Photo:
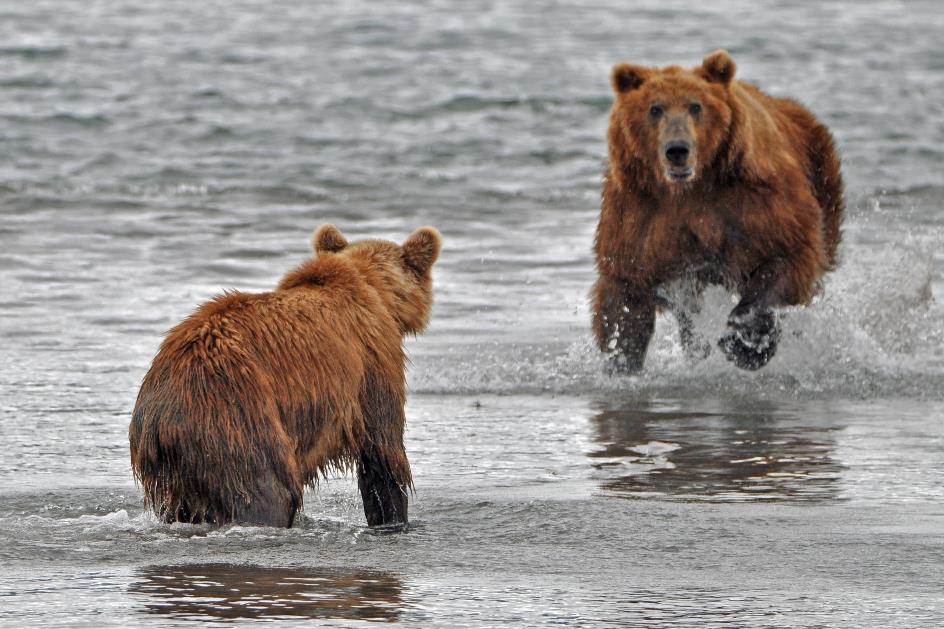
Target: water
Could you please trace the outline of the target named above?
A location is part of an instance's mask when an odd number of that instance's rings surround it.
[[[73,4],[0,2],[0,429],[0,626],[212,625],[280,619],[354,626],[373,620],[412,626],[939,626],[944,623],[944,310],[938,300],[944,288],[944,48],[944,12],[937,2],[811,3],[728,2],[716,8],[672,2],[521,3],[303,4],[271,1]],[[354,480],[333,478],[307,494],[303,522],[292,530],[163,525],[144,512],[129,469],[126,431],[135,392],[164,331],[220,289],[265,290],[306,254],[309,232],[328,220],[350,235],[403,238],[418,224],[436,224],[447,241],[435,274],[437,301],[429,333],[411,341],[407,444],[417,482],[409,533],[392,535],[366,529]],[[842,152],[849,210],[840,267],[811,308],[787,312],[781,351],[760,373],[738,372],[716,354],[697,366],[686,366],[671,321],[660,320],[645,375],[609,379],[591,345],[587,299],[609,103],[608,70],[616,60],[692,64],[722,45],[736,57],[741,76],[806,103],[833,129]],[[713,290],[699,327],[716,337],[731,300]]]

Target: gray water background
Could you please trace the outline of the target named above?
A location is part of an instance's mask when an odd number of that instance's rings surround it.
[[[374,619],[411,626],[939,626],[944,623],[944,307],[944,217],[944,9],[938,2],[492,3],[86,2],[0,2],[0,528],[0,626],[111,626],[228,624],[282,618],[352,626]],[[223,288],[264,290],[307,255],[310,232],[328,220],[351,236],[402,238],[420,224],[435,224],[445,237],[430,331],[407,344],[411,357],[407,442],[417,486],[409,533],[389,536],[365,529],[354,480],[333,478],[307,494],[302,526],[291,530],[166,526],[145,514],[129,469],[126,430],[136,390],[165,330]],[[720,46],[733,53],[741,77],[805,103],[833,130],[842,153],[849,211],[840,266],[811,307],[785,313],[785,338],[776,359],[758,374],[737,371],[716,354],[695,367],[685,363],[671,319],[659,321],[646,373],[636,378],[607,378],[590,340],[587,293],[594,276],[591,251],[605,150],[610,68],[615,61],[692,65]],[[717,337],[731,300],[714,290],[698,327]]]

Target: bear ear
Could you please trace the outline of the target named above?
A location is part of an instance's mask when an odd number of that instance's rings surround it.
[[[726,50],[719,50],[704,57],[701,70],[703,77],[708,81],[728,85],[734,77],[737,66]]]
[[[631,91],[639,88],[650,74],[650,69],[641,66],[625,63],[621,63],[614,66],[611,76],[611,80],[612,86],[615,92],[619,93]]]
[[[440,253],[443,239],[437,229],[430,227],[421,227],[412,233],[403,244],[404,258],[407,264],[421,274],[425,274],[437,259]]]
[[[312,245],[316,253],[327,252],[338,252],[344,249],[348,245],[348,241],[337,228],[330,224],[323,224],[316,229],[312,241]]]

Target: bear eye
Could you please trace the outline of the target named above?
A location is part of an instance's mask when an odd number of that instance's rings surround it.
[[[662,115],[664,111],[662,106],[658,105],[652,105],[649,111],[650,115],[654,118],[658,118]]]
[[[689,110],[692,115],[697,115],[701,113],[702,109],[702,108],[701,104],[697,103],[693,103],[689,105]]]

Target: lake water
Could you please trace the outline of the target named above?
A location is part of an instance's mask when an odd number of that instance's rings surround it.
[[[944,213],[944,10],[939,2],[679,2],[505,3],[302,3],[267,0],[141,2],[7,1],[0,10],[0,626],[194,626],[277,620],[357,626],[369,621],[428,626],[941,626],[944,622]],[[290,530],[162,525],[145,513],[130,471],[126,430],[138,385],[166,329],[221,289],[265,290],[306,255],[311,230],[329,220],[351,236],[402,238],[422,223],[439,227],[446,244],[435,273],[436,305],[429,333],[407,343],[410,357],[407,445],[417,483],[408,533],[385,534],[365,528],[355,479],[341,476],[307,493],[302,524]],[[768,367],[756,373],[739,372],[716,353],[699,365],[686,365],[671,319],[659,321],[645,374],[630,378],[608,378],[591,342],[587,294],[594,277],[591,248],[603,168],[611,65],[618,60],[692,65],[720,46],[733,53],[741,77],[804,102],[832,129],[842,152],[849,210],[840,266],[811,307],[786,312],[781,350]],[[719,336],[731,298],[714,290],[698,326]]]

